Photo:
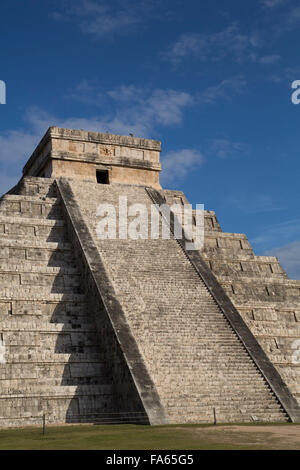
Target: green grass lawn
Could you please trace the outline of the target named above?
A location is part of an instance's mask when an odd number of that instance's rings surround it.
[[[184,449],[189,450],[214,450],[267,449],[300,449],[300,425],[286,424],[256,425],[184,425],[162,426],[116,425],[86,425],[48,426],[44,436],[41,428],[36,427],[0,430],[0,450],[180,450]]]

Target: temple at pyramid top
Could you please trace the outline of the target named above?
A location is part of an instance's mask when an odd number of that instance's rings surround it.
[[[50,127],[33,153],[23,169],[23,175],[50,178],[64,177],[77,178],[102,183],[117,183],[138,184],[160,189],[159,176],[161,169],[160,160],[161,142],[154,140],[134,137],[133,135],[125,136],[79,130],[64,129],[57,127]]]

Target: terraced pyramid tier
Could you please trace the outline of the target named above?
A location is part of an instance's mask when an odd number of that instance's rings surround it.
[[[100,338],[96,330],[93,316],[87,306],[86,295],[77,266],[72,246],[69,242],[59,197],[57,197],[53,181],[28,178],[16,191],[24,194],[10,194],[3,197],[0,203],[0,426],[17,426],[29,424],[41,424],[44,414],[48,423],[80,422],[128,422],[145,420],[145,414],[140,410],[134,411],[118,406],[111,371],[106,362]]]

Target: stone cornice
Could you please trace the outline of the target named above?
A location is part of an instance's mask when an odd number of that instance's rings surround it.
[[[124,136],[105,133],[101,133],[78,130],[66,129],[53,126],[49,128],[31,156],[23,169],[23,174],[26,174],[40,155],[47,143],[54,139],[77,141],[111,145],[115,145],[143,150],[152,150],[160,152],[161,150],[161,141],[139,138],[132,136]],[[131,166],[140,167],[144,168],[145,167],[160,170],[160,164],[150,166],[143,161],[140,162],[132,162]],[[98,157],[97,160],[99,163],[104,162],[103,158]],[[82,156],[82,159],[86,161],[87,157]],[[47,157],[56,158],[52,154]],[[127,158],[127,165],[129,161]]]

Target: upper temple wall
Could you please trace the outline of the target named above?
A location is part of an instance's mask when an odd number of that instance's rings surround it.
[[[159,176],[161,168],[160,162],[161,142],[154,140],[138,138],[131,136],[123,136],[104,133],[89,132],[81,130],[74,130],[50,127],[23,169],[23,176],[56,177],[74,177],[87,180],[97,181],[96,171],[103,170],[108,172],[109,183],[124,183],[150,186],[160,189]]]

